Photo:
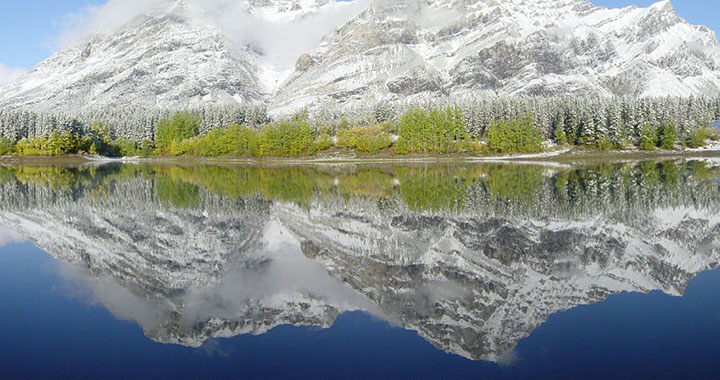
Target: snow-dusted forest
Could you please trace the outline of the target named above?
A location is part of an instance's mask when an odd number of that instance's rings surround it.
[[[311,112],[310,119],[315,128],[328,127],[334,131],[344,122],[353,125],[369,125],[379,123],[396,123],[410,107],[433,108],[459,107],[466,131],[481,140],[494,121],[530,117],[546,139],[556,140],[564,135],[567,143],[590,144],[605,139],[619,145],[623,139],[636,140],[640,138],[643,126],[649,125],[659,128],[672,123],[682,137],[697,129],[710,127],[714,120],[720,120],[720,98],[693,97],[685,98],[592,98],[558,97],[554,98],[523,97],[513,98],[445,99],[421,104],[406,102],[386,102],[345,108],[327,106]],[[139,142],[146,139],[153,140],[158,122],[179,111],[137,108],[139,109],[105,109],[77,114],[67,111],[41,112],[19,109],[0,109],[0,136],[16,141],[26,137],[38,137],[69,130],[80,133],[86,132],[94,121],[108,123],[113,137]],[[201,133],[216,128],[235,124],[257,129],[271,120],[263,106],[207,107],[190,111],[201,118]]]

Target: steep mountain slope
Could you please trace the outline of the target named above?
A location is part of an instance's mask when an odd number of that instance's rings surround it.
[[[337,8],[330,0],[249,0],[237,2],[228,10],[226,4],[217,9],[198,0],[155,0],[156,5],[117,29],[98,31],[74,46],[61,50],[15,82],[0,89],[0,106],[18,107],[72,112],[110,107],[119,109],[142,108],[179,109],[204,105],[263,103],[288,74],[299,54],[290,47],[281,51],[278,45],[284,40],[292,40],[288,28],[299,27],[304,35],[297,45],[302,47],[316,35],[318,42],[324,33],[322,29],[309,31],[303,20],[311,24],[316,13],[325,11],[329,14]]]
[[[233,47],[220,30],[212,26],[196,23],[187,18],[183,6],[176,6],[170,12],[160,15],[142,16],[110,35],[100,35],[81,45],[62,50],[43,62],[18,81],[0,90],[0,103],[29,108],[74,110],[107,107],[121,108],[134,106],[165,107],[188,107],[205,103],[221,104],[258,101],[263,99],[254,73],[256,54],[246,49],[242,50]]]
[[[646,8],[606,9],[581,0],[397,0],[360,0],[338,3],[328,0],[246,0],[216,9],[197,0],[158,0],[160,11],[138,16],[127,25],[108,33],[100,33],[79,45],[62,50],[13,83],[0,89],[0,106],[77,110],[131,106],[183,108],[197,105],[263,102],[276,112],[292,112],[306,105],[372,103],[384,100],[420,100],[443,96],[519,95],[680,96],[714,94],[720,91],[720,50],[715,34],[705,27],[690,25],[677,16],[669,1],[665,0]]]
[[[682,96],[716,93],[720,88],[720,50],[714,33],[704,27],[690,25],[677,16],[669,1],[661,1],[648,8],[605,9],[580,0],[501,1],[471,0],[403,0],[399,1],[375,0],[367,10],[340,29],[299,61],[297,70],[281,89],[274,100],[275,107],[295,107],[299,104],[320,101],[361,101],[365,99],[396,99],[478,95],[577,95]]]

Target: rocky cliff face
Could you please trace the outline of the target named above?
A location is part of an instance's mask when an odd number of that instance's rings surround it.
[[[220,18],[186,10],[185,1],[171,2],[157,14],[139,16],[129,24],[109,34],[98,35],[77,46],[60,51],[14,83],[0,89],[0,106],[79,110],[96,108],[133,106],[183,108],[202,104],[267,103],[274,112],[292,112],[304,106],[345,105],[391,100],[416,101],[444,96],[519,95],[680,96],[716,94],[720,89],[720,50],[715,34],[705,27],[691,25],[679,18],[668,0],[643,8],[606,9],[581,0],[504,1],[474,0],[379,0],[336,3],[327,0],[301,1],[254,0],[242,3],[237,22],[244,28],[229,30]],[[317,35],[317,40],[300,40],[297,35]],[[339,21],[337,25],[323,21],[330,15]],[[344,7],[355,11],[333,12]],[[191,10],[195,0],[186,1]],[[311,28],[307,24],[326,26]]]
[[[583,173],[583,190],[573,188],[574,208],[565,207],[558,198],[556,175],[550,170],[533,197],[539,201],[520,201],[482,193],[483,183],[469,189],[462,210],[416,210],[404,200],[360,194],[350,197],[339,195],[316,196],[308,205],[269,200],[261,196],[228,197],[200,188],[178,187],[197,196],[192,203],[162,196],[165,187],[163,173],[114,176],[110,173],[69,181],[27,182],[27,173],[4,181],[0,195],[0,221],[62,262],[72,264],[64,270],[68,278],[85,283],[115,315],[137,321],[149,337],[164,342],[198,346],[210,338],[264,332],[280,324],[330,326],[338,314],[350,310],[364,310],[417,333],[441,349],[473,359],[497,360],[555,312],[601,301],[613,293],[661,291],[681,296],[691,278],[703,270],[717,268],[720,258],[720,189],[690,173],[667,170],[663,178],[675,173],[666,185],[657,185],[658,177],[612,176],[603,181]],[[76,184],[63,191],[62,183]]]
[[[491,1],[418,0],[388,1],[373,1],[368,9],[331,35],[316,49],[309,53],[274,99],[277,107],[291,105],[300,100],[351,102],[369,98],[399,100],[446,96],[492,95],[509,96],[515,95],[682,96],[716,92],[719,87],[720,52],[715,35],[706,28],[689,25],[677,16],[669,1],[662,1],[648,8],[606,9],[578,0],[510,1],[497,2]]]

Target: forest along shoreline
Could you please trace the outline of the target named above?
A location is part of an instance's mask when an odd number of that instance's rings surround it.
[[[548,157],[583,154],[590,152],[620,152],[626,154],[694,154],[707,150],[720,150],[720,122],[714,121],[720,118],[720,97],[714,102],[702,102],[704,111],[681,113],[682,102],[676,100],[678,111],[667,115],[656,112],[636,114],[630,103],[590,104],[592,112],[578,104],[557,109],[555,116],[545,108],[523,114],[506,112],[478,121],[476,116],[469,116],[461,107],[431,108],[411,107],[403,112],[386,117],[373,114],[353,121],[311,119],[305,111],[283,120],[218,126],[210,124],[199,114],[187,111],[168,114],[149,125],[143,137],[123,137],[118,126],[98,119],[86,124],[74,119],[43,132],[35,128],[12,128],[12,121],[3,121],[0,156],[88,156],[99,161],[101,157],[136,157],[162,159],[173,157],[192,159],[199,157],[248,161],[266,160],[305,161],[391,160],[405,161],[423,159],[544,159]],[[23,115],[11,119],[23,126],[22,120],[44,120],[48,118]]]

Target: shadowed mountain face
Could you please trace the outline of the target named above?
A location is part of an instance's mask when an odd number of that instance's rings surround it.
[[[719,266],[720,190],[715,182],[720,168],[709,162],[670,161],[583,167],[502,166],[498,165],[452,166],[277,168],[112,166],[97,168],[0,168],[0,221],[62,262],[64,277],[92,288],[93,296],[118,317],[136,321],[152,340],[198,347],[210,338],[263,333],[280,324],[331,326],[339,313],[359,309],[416,332],[438,348],[476,360],[499,360],[555,312],[602,301],[613,293],[661,291],[680,296],[696,273]]]

